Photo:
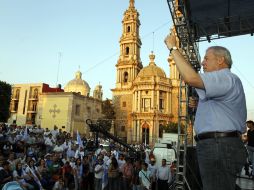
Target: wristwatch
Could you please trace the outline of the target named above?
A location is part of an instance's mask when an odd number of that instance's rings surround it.
[[[174,46],[171,48],[170,48],[169,52],[170,50],[170,54],[173,50],[178,50],[178,47]]]

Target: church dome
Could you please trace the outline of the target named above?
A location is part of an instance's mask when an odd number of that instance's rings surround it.
[[[166,76],[165,72],[160,67],[156,66],[155,61],[154,63],[155,56],[152,51],[152,53],[149,55],[150,61],[149,65],[145,67],[139,72],[138,77],[147,77],[156,76],[165,78]]]
[[[68,82],[64,89],[65,92],[73,92],[80,93],[80,94],[85,96],[89,96],[90,92],[90,87],[88,83],[86,81],[82,80],[82,73],[79,71],[77,71],[75,75],[75,79],[72,80]]]

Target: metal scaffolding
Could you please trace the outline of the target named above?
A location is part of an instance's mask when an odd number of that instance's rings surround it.
[[[191,91],[189,86],[185,84],[181,77],[180,79],[179,96],[178,119],[178,134],[177,157],[177,164],[176,179],[174,185],[174,189],[190,189],[190,187],[186,177],[186,159],[188,139],[188,133],[187,131],[189,127],[191,117],[191,113],[188,112],[188,104],[189,96],[188,92]],[[179,40],[179,47],[183,50],[183,54],[185,58],[192,66],[196,71],[200,71],[200,56],[198,51],[198,47],[194,39],[194,31],[190,29],[189,24],[187,17],[186,8],[184,3],[177,0],[167,0],[169,8],[171,13],[175,31]]]

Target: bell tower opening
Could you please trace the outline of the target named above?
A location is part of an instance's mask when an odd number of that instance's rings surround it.
[[[129,47],[126,47],[125,55],[129,55]]]
[[[124,72],[124,83],[128,82],[128,72]]]
[[[130,26],[127,26],[127,32],[129,33],[131,30]]]

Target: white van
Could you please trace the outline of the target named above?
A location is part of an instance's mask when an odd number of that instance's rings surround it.
[[[155,145],[153,149],[153,153],[155,157],[156,161],[156,163],[154,163],[158,166],[161,166],[161,163],[162,159],[166,159],[167,163],[167,165],[171,165],[172,162],[176,160],[176,151],[174,147],[173,148],[172,144],[156,143],[155,144]]]

